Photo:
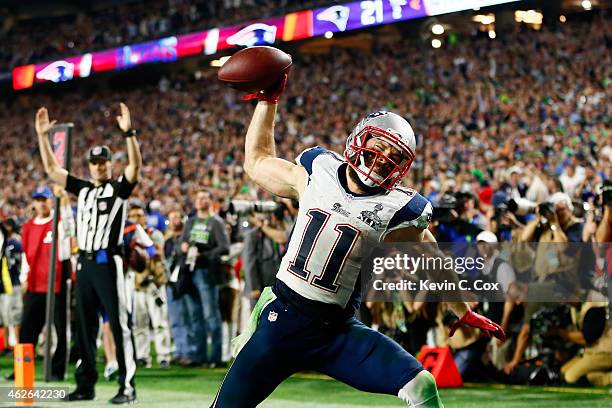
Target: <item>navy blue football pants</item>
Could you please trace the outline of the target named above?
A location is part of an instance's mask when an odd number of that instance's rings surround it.
[[[354,318],[342,323],[331,325],[304,314],[277,298],[263,310],[257,330],[238,355],[228,372],[212,405],[216,408],[240,408],[255,407],[271,394],[279,384],[294,373],[305,370],[318,371],[360,390],[370,392],[397,395],[400,389],[424,368],[416,359],[391,339],[369,328]]]

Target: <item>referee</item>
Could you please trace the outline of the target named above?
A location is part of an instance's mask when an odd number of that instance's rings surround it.
[[[108,146],[96,146],[89,150],[88,157],[91,182],[74,177],[58,165],[48,139],[48,133],[55,122],[50,122],[46,108],[41,108],[37,111],[35,124],[42,161],[47,175],[55,182],[78,197],[77,214],[77,238],[79,250],[76,283],[76,307],[77,321],[76,340],[82,362],[76,370],[77,389],[68,395],[69,401],[91,400],[95,398],[94,388],[98,375],[96,368],[96,340],[99,323],[98,312],[102,306],[107,313],[116,345],[116,351],[119,368],[119,391],[109,402],[116,404],[129,404],[135,402],[134,376],[136,368],[132,333],[128,325],[128,316],[121,250],[123,228],[126,220],[127,201],[138,180],[142,160],[127,106],[121,102],[121,115],[117,117],[117,122],[127,142],[128,162],[123,175],[116,180],[112,179],[112,155]]]

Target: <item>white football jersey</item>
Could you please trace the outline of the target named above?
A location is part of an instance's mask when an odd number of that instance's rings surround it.
[[[380,194],[363,196],[350,193],[346,186],[346,162],[343,157],[320,147],[316,147],[303,151],[295,160],[306,169],[309,179],[299,203],[299,211],[291,238],[276,277],[298,294],[308,299],[345,307],[356,290],[356,283],[360,276],[361,263],[391,230],[412,226],[422,229],[427,228],[432,212],[432,206],[425,198],[413,190],[401,187]]]

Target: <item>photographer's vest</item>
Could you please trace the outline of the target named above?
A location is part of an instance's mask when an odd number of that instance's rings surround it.
[[[612,328],[609,323],[609,319],[607,319],[603,333],[594,343],[589,346],[586,346],[584,350],[585,354],[602,354],[600,353],[612,354]],[[580,330],[582,330],[583,323],[587,312],[592,308],[603,307],[607,309],[608,303],[606,302],[586,302],[581,309],[579,321],[580,325]]]

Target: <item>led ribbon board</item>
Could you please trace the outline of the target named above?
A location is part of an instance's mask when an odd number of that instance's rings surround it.
[[[226,49],[259,45],[269,45],[321,36],[328,32],[334,33],[342,32],[425,17],[518,1],[521,0],[365,0],[291,13],[284,16],[237,25],[177,36],[172,36],[160,39],[43,63],[15,67],[12,72],[13,90],[30,88],[38,83],[52,82],[57,83],[90,76],[97,72],[121,70],[148,63],[167,62],[194,55],[211,55]]]

